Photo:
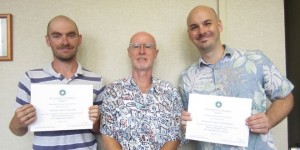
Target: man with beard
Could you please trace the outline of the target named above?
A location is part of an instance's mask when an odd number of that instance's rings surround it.
[[[94,73],[83,68],[77,60],[76,55],[78,51],[78,47],[81,45],[82,37],[79,33],[77,26],[73,20],[65,16],[55,16],[49,23],[47,29],[46,42],[49,47],[51,47],[53,54],[53,61],[47,66],[41,69],[30,70],[26,72],[19,82],[18,88],[18,93],[16,99],[16,103],[17,107],[14,115],[10,123],[9,127],[13,134],[20,136],[25,135],[28,131],[28,126],[37,120],[36,108],[31,103],[31,84],[53,84],[76,85],[83,85],[81,84],[93,85],[93,106],[89,106],[89,117],[92,122],[93,120],[93,129],[53,131],[40,131],[34,133],[33,149],[47,150],[68,149],[90,149],[97,150],[97,142],[94,134],[99,132],[99,115],[100,95],[105,86],[102,78]]]
[[[248,98],[252,99],[252,115],[244,120],[250,131],[249,139],[247,148],[235,146],[205,142],[197,142],[197,150],[229,150],[233,149],[238,150],[246,149],[251,150],[265,150],[276,149],[271,135],[270,130],[286,117],[293,107],[293,96],[291,92],[293,88],[292,83],[280,74],[278,69],[274,65],[260,50],[253,51],[249,50],[245,51],[241,51],[231,48],[227,45],[222,45],[220,39],[220,34],[222,31],[222,24],[214,10],[206,6],[196,6],[189,14],[187,19],[188,33],[190,39],[197,48],[201,57],[198,62],[195,63],[182,72],[179,85],[182,98],[185,110],[187,110],[189,94],[192,93],[221,96]],[[191,120],[194,115],[184,110],[181,117],[183,129],[185,128],[186,122]],[[267,105],[268,99],[272,103],[268,109]]]

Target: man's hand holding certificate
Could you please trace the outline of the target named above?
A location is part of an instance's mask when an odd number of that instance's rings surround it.
[[[248,146],[249,130],[245,123],[246,118],[250,116],[251,112],[252,100],[250,99],[242,98],[228,97],[205,95],[195,94],[189,94],[189,102],[188,111],[192,116],[192,121],[187,121],[186,134],[186,138],[194,140],[201,141],[231,145],[246,147]]]
[[[93,123],[89,118],[89,107],[93,105],[93,85],[58,85],[36,84],[31,84],[31,103],[36,109],[37,117],[36,121],[29,126],[30,131],[47,131],[62,130],[85,129],[92,129]]]

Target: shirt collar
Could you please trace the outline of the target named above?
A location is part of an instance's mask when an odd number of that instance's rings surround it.
[[[232,57],[234,53],[234,50],[227,45],[224,44],[223,46],[225,47],[225,50],[223,55],[220,61],[224,60],[226,57]],[[199,66],[202,67],[204,65],[209,65],[211,64],[207,64],[202,58],[203,57],[200,57],[199,62]]]
[[[57,78],[60,78],[61,76],[61,74],[56,72],[53,68],[52,66],[52,62],[51,62],[43,68],[44,71]],[[79,75],[83,75],[84,73],[83,69],[80,63],[78,62],[77,61],[78,66],[76,71],[74,75],[75,76],[77,77]]]
[[[157,92],[159,91],[159,87],[157,83],[158,83],[158,78],[152,76],[151,79],[152,77],[152,86],[150,88],[148,93]],[[126,84],[128,84],[129,86],[133,86],[137,89],[135,90],[139,90],[138,86],[133,79],[133,77],[134,76],[130,75],[129,76],[127,79]]]

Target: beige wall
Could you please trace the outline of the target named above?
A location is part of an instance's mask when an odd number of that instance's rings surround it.
[[[130,64],[126,50],[130,38],[132,34],[138,31],[146,31],[152,33],[156,38],[158,46],[160,50],[159,55],[155,63],[155,76],[163,79],[168,80],[177,85],[180,72],[199,57],[196,49],[189,40],[186,31],[186,17],[188,12],[195,6],[199,4],[205,4],[219,10],[221,18],[223,21],[225,28],[222,38],[223,42],[228,43],[231,47],[255,49],[262,49],[284,74],[285,72],[285,60],[283,0],[270,0],[256,1],[242,0],[238,1],[234,0],[187,0],[183,1],[165,0],[155,0],[151,1],[145,0],[116,0],[112,1],[106,0],[87,0],[83,1],[79,0],[45,0],[41,1],[31,0],[24,0],[20,1],[10,0],[0,0],[0,13],[9,13],[13,14],[13,61],[9,62],[0,62],[0,68],[1,72],[0,77],[0,98],[1,102],[0,109],[0,134],[0,149],[8,149],[12,150],[27,149],[31,149],[32,133],[22,137],[17,137],[10,133],[8,126],[10,120],[14,112],[15,95],[16,95],[18,81],[23,73],[29,69],[40,68],[52,60],[52,55],[51,51],[46,44],[44,38],[48,21],[53,17],[60,14],[66,15],[74,19],[78,26],[83,36],[83,44],[80,49],[79,58],[80,62],[89,69],[103,76],[107,83],[126,76],[131,73]],[[287,149],[287,135],[286,121],[274,129],[276,144],[279,150],[283,150]],[[179,149],[193,149],[193,143]]]

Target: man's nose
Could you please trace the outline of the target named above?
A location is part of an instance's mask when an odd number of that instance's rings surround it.
[[[201,34],[203,34],[207,32],[207,29],[204,27],[199,27],[198,33]]]
[[[139,50],[139,54],[145,54],[145,48],[143,44],[141,44]]]
[[[68,38],[67,36],[62,36],[62,43],[66,45],[69,43]]]

